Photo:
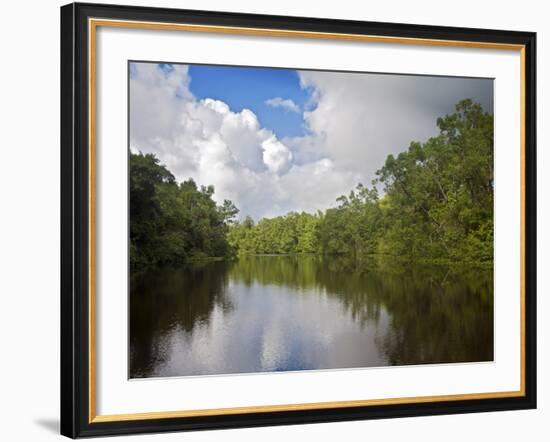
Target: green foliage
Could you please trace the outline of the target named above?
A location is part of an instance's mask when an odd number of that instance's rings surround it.
[[[314,253],[319,252],[317,245],[317,227],[321,219],[320,215],[314,215],[303,212],[299,213],[292,212],[286,215],[269,219],[265,218],[260,220],[256,226],[250,217],[240,223],[236,223],[230,227],[228,234],[228,242],[240,255],[249,254],[277,254],[300,253]]]
[[[231,226],[228,236],[229,243],[241,254],[276,253],[303,253],[350,254],[359,257],[374,254],[400,256],[422,260],[449,260],[469,262],[488,262],[493,260],[493,115],[483,112],[481,106],[468,99],[457,103],[455,112],[437,120],[440,135],[430,139],[424,144],[412,142],[408,150],[395,156],[389,154],[371,189],[360,184],[349,195],[338,198],[339,206],[316,214],[294,213],[270,219],[262,219],[256,225],[249,219]],[[377,187],[383,188],[384,196],[379,198]]]
[[[314,214],[292,212],[272,219],[263,218],[256,224],[249,216],[239,222],[234,220],[239,210],[228,199],[219,207],[213,200],[214,188],[210,186],[198,188],[192,179],[178,184],[171,173],[152,155],[132,154],[130,159],[131,265],[177,263],[206,257],[255,254],[292,254],[297,253],[344,254],[359,258],[374,254],[405,257],[409,259],[435,261],[492,262],[493,256],[493,115],[483,112],[480,105],[467,99],[458,103],[454,113],[438,119],[439,135],[423,143],[413,142],[405,152],[388,156],[371,188],[359,184],[349,195],[338,198],[339,206]],[[383,196],[379,196],[378,189],[383,190]]]
[[[377,172],[378,182],[384,186],[387,202],[384,209],[386,227],[379,240],[378,251],[391,254],[391,250],[398,250],[400,254],[416,257],[443,258],[466,261],[492,261],[493,252],[493,116],[482,111],[481,106],[469,100],[463,100],[456,105],[456,112],[439,119],[437,123],[440,130],[439,136],[430,139],[424,144],[412,143],[407,151],[401,153],[395,158],[390,155],[381,169]]]
[[[213,199],[214,187],[210,186],[198,188],[195,182],[191,179],[180,184],[176,182],[174,177],[153,154],[130,154],[130,257],[132,266],[182,263],[191,260],[219,256],[228,256],[231,252],[226,236],[228,227],[232,222],[238,211],[231,201],[225,200],[222,206],[217,206]]]
[[[351,253],[356,255],[371,254],[376,252],[376,246],[382,222],[382,212],[378,203],[378,194],[375,188],[369,189],[359,184],[356,189],[350,192],[349,196],[342,196],[337,200],[340,204],[337,208],[326,211],[318,230],[319,248],[324,253]]]

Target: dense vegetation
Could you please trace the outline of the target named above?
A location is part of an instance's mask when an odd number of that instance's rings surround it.
[[[234,225],[229,231],[228,240],[232,247],[240,253],[346,253],[358,256],[381,254],[433,260],[490,261],[493,256],[493,117],[470,100],[465,100],[457,104],[455,113],[438,119],[440,134],[423,144],[413,142],[407,150],[396,157],[389,155],[370,189],[360,184],[349,195],[338,198],[339,206],[316,214],[294,213],[271,219],[262,219],[255,226],[250,218]],[[379,196],[377,188],[383,188],[383,197]]]
[[[316,214],[293,213],[270,219],[262,219],[256,224],[249,216],[240,222],[235,221],[236,207],[229,201],[218,207],[212,198],[213,186],[198,188],[192,180],[177,185],[172,174],[151,155],[131,154],[130,192],[131,196],[131,257],[133,265],[182,262],[198,257],[242,255],[264,253],[296,253],[347,254],[358,257],[375,254],[392,255],[422,260],[447,260],[471,262],[490,262],[493,258],[493,115],[483,112],[481,106],[467,99],[456,104],[456,112],[438,119],[439,135],[424,143],[412,142],[407,151],[395,156],[389,155],[370,188],[359,184],[349,195],[338,198],[338,206]]]
[[[130,249],[131,266],[136,266],[180,263],[215,256],[228,256],[231,252],[226,237],[229,227],[238,212],[234,204],[227,200],[219,207],[212,198],[214,191],[213,186],[202,186],[198,188],[195,182],[191,179],[180,184],[176,182],[174,177],[153,154],[132,154],[130,158]]]

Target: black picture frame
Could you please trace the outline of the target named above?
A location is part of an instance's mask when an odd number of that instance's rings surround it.
[[[61,7],[61,270],[61,434],[72,438],[109,435],[310,423],[415,416],[536,408],[536,33],[524,32],[340,20],[141,7],[74,3]],[[519,45],[524,47],[524,222],[524,364],[524,395],[520,396],[362,406],[246,413],[211,416],[150,418],[135,420],[96,422],[90,419],[90,350],[89,346],[90,320],[89,288],[90,246],[88,234],[90,223],[89,201],[90,197],[88,141],[89,137],[89,18],[96,18],[167,23],[177,23],[344,34]]]

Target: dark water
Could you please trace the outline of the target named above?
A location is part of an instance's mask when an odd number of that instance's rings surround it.
[[[133,275],[131,279],[130,310],[130,378],[175,376],[380,366],[409,364],[489,361],[493,359],[493,271],[461,267],[414,265],[379,259],[361,263],[341,257],[297,256],[253,256],[230,262],[218,262],[176,269],[158,269]]]

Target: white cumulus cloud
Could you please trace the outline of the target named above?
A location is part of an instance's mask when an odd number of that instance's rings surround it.
[[[292,154],[284,144],[277,140],[275,136],[272,136],[262,142],[263,154],[263,161],[271,172],[278,173],[282,173],[287,171],[292,160]]]
[[[275,97],[265,101],[266,105],[276,108],[282,108],[288,111],[298,113],[300,112],[300,108],[293,100],[289,99],[284,99],[280,97]]]
[[[226,198],[233,201],[241,211],[240,216],[250,215],[256,219],[284,214],[290,211],[314,210],[327,207],[334,202],[336,197],[355,185],[347,172],[322,167],[322,163],[311,162],[307,165],[296,164],[291,148],[271,131],[261,126],[256,115],[248,108],[235,113],[224,101],[207,98],[200,100],[193,96],[189,88],[190,79],[186,65],[163,68],[151,63],[134,63],[131,70],[130,87],[130,147],[133,152],[154,153],[180,181],[192,178],[200,185],[214,185],[216,201],[221,202]]]
[[[249,215],[256,219],[284,214],[290,211],[314,211],[334,206],[337,197],[346,194],[360,182],[369,185],[388,154],[405,150],[411,141],[423,141],[437,132],[435,122],[437,117],[453,111],[455,103],[464,98],[471,98],[482,103],[487,111],[492,109],[492,80],[339,73],[312,71],[299,72],[300,84],[311,93],[309,110],[303,112],[305,136],[279,139],[270,129],[262,127],[256,115],[250,109],[232,110],[226,102],[209,98],[199,100],[191,93],[188,67],[183,65],[164,67],[151,63],[132,63],[130,80],[130,147],[133,152],[154,153],[180,181],[192,178],[200,185],[215,185],[215,200],[231,199],[240,210],[240,218]],[[291,100],[277,97],[267,101],[269,105],[300,112],[299,107]]]
[[[299,152],[303,161],[319,156],[332,158],[337,170],[343,169],[361,174],[368,185],[374,177],[375,171],[383,166],[386,156],[406,150],[412,141],[424,141],[437,133],[436,121],[438,117],[454,111],[454,104],[465,98],[471,98],[482,103],[487,111],[492,111],[492,80],[422,76],[306,71],[299,71],[301,87],[311,89],[311,111],[303,113],[308,132],[306,136],[283,141]]]

